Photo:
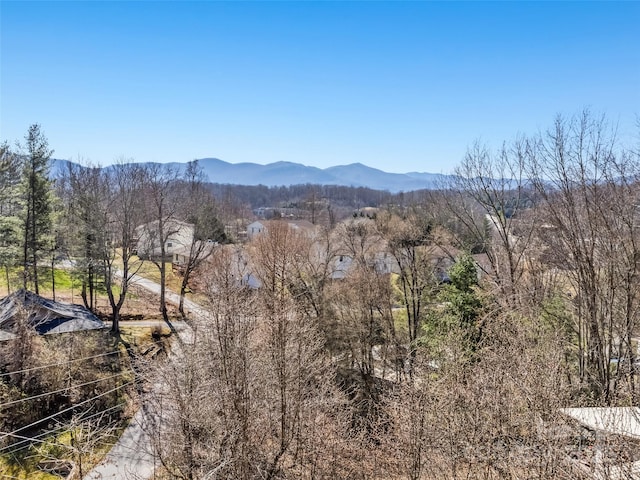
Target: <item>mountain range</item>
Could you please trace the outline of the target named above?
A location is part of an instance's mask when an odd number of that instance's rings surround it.
[[[301,184],[336,185],[360,187],[367,187],[372,189],[388,191],[392,193],[405,192],[423,189],[432,189],[440,187],[450,179],[450,175],[428,173],[422,172],[411,172],[402,174],[390,173],[358,163],[330,167],[322,169],[291,162],[277,162],[264,165],[253,163],[240,163],[234,164],[215,158],[205,158],[197,160],[211,183],[245,185],[286,186]],[[66,161],[56,159],[53,163],[52,174],[55,175],[63,168]],[[174,162],[169,164],[177,170],[182,171],[187,164]]]

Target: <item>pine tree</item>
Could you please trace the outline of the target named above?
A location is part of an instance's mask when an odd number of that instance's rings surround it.
[[[37,266],[50,241],[50,235],[52,230],[51,207],[52,182],[49,178],[49,163],[52,152],[49,148],[47,140],[38,124],[31,125],[25,138],[26,142],[26,153],[23,159],[23,169],[21,181],[22,196],[24,203],[21,217],[23,233],[23,285],[25,289],[32,285],[35,293],[39,294],[38,273]]]
[[[20,222],[17,216],[20,204],[18,192],[20,165],[20,159],[5,142],[0,147],[0,265],[4,270],[5,279],[7,284],[7,293],[10,293],[10,269],[16,266],[19,256]]]

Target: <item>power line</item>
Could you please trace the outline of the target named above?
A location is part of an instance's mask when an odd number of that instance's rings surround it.
[[[37,439],[51,435],[57,432],[67,429],[69,425],[60,424],[60,426],[45,431],[32,437],[26,437],[14,434],[9,436],[17,438],[24,438],[22,441],[0,448],[0,453],[5,453],[5,450],[10,449],[12,450],[6,454],[10,454],[22,449],[22,447],[16,448],[15,447],[24,443],[29,443],[30,441],[43,442]],[[126,406],[122,403],[85,417],[81,416],[79,418],[80,422],[85,422],[99,416],[112,411],[121,409]],[[88,409],[83,412],[83,415],[91,410],[92,409]]]
[[[87,357],[80,358],[42,366],[33,367],[25,369],[4,373],[0,374],[0,378],[11,375],[21,373],[37,370],[74,363],[101,357],[115,354],[120,353],[120,349],[115,351],[109,352]]]
[[[22,444],[28,443],[33,440],[37,440],[63,430],[68,429],[68,425],[60,424],[60,426],[45,431],[33,437],[23,437],[13,434],[5,434],[8,436],[23,438],[25,439],[1,448],[0,449],[0,453],[5,453],[6,450],[11,449],[8,454],[14,453],[22,449]],[[120,404],[105,410],[100,411],[87,417],[81,419],[81,421],[86,421],[99,415],[101,415],[112,410],[124,408],[125,404]],[[83,414],[88,412],[91,409],[87,409]]]
[[[68,428],[68,425],[60,424],[60,426],[43,432],[38,435],[31,437],[20,437],[25,439],[25,440],[0,448],[0,453],[5,453],[6,450],[11,449],[7,454],[13,453],[22,449],[24,447],[17,447],[22,444],[48,436],[60,431]],[[82,417],[82,421],[86,421],[97,416],[113,410],[123,408],[126,404],[119,404],[115,406],[105,410],[103,410],[87,417],[83,418]],[[15,437],[17,435],[10,435]]]
[[[126,383],[88,399],[81,402],[49,416],[32,423],[26,426],[20,428],[9,433],[2,433],[0,439],[7,437],[34,426],[74,409],[82,405],[101,397],[114,392],[118,390],[134,383],[134,380]]]
[[[27,444],[31,442],[48,443],[50,442],[48,441],[39,440],[42,438],[63,430],[68,430],[69,425],[60,425],[59,427],[49,430],[33,437],[28,437],[17,435],[9,435],[15,438],[22,438],[23,440],[6,446],[0,449],[0,453],[6,455],[11,455],[23,449],[23,444]],[[89,416],[81,419],[81,422],[85,422],[100,415],[104,415],[106,413],[114,410],[121,409],[126,405],[124,404],[120,404],[108,409],[100,411]]]
[[[39,398],[70,390],[76,388],[84,387],[85,386],[103,381],[109,380],[123,375],[129,372],[122,372],[117,374],[107,377],[102,378],[81,384],[67,387],[54,391],[50,391],[40,394],[29,397],[19,399],[2,404],[0,404],[0,410],[8,406]]]

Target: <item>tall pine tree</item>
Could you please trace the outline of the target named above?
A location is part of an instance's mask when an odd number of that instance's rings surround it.
[[[33,287],[35,294],[39,293],[38,271],[37,267],[51,240],[52,222],[51,216],[52,212],[51,205],[52,183],[49,178],[50,162],[50,157],[53,152],[49,148],[47,139],[42,132],[39,124],[32,124],[25,137],[26,145],[21,183],[22,195],[24,202],[22,215],[23,241],[23,285],[25,289]]]
[[[18,190],[20,182],[20,170],[21,164],[20,157],[10,149],[7,143],[3,143],[0,147],[0,266],[4,271],[4,275],[7,286],[7,293],[11,293],[10,271],[19,263],[20,225],[18,214],[20,210],[20,202]]]

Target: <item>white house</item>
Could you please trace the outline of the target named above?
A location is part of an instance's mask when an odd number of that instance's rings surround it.
[[[248,240],[252,240],[257,235],[263,232],[266,228],[264,223],[259,221],[254,221],[248,225],[246,229],[247,237]]]
[[[268,230],[268,225],[273,222],[282,222],[287,224],[291,229],[306,234],[304,235],[312,236],[316,230],[316,226],[306,220],[293,220],[284,219],[280,220],[260,221],[253,222],[247,226],[246,233],[247,231],[247,239],[251,240],[261,233]]]
[[[183,250],[191,245],[194,235],[194,225],[174,219],[168,219],[163,226],[163,235],[165,238],[164,244],[165,254],[167,258],[173,258],[175,252]],[[136,227],[137,245],[138,255],[142,257],[150,257],[157,258],[161,252],[161,247],[158,229],[158,220]]]

